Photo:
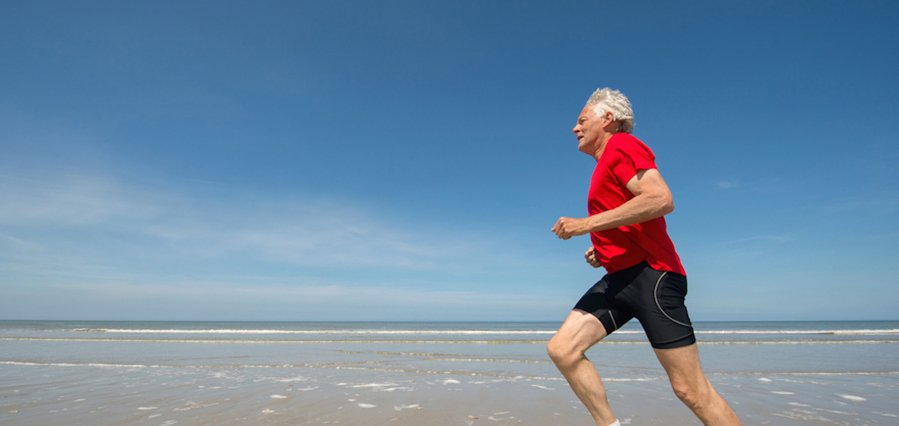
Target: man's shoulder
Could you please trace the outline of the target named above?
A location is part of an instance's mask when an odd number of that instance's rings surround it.
[[[628,155],[634,153],[638,153],[654,157],[654,154],[649,147],[637,138],[630,134],[621,132],[614,135],[608,140],[608,149],[621,155]]]
[[[629,133],[623,132],[619,132],[611,136],[610,142],[615,141],[623,143],[628,142],[641,142],[636,137]]]

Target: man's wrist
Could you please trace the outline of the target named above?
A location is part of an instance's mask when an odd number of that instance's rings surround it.
[[[584,234],[588,234],[592,232],[598,231],[601,226],[602,222],[602,217],[604,213],[600,213],[587,217],[585,223],[585,230]]]

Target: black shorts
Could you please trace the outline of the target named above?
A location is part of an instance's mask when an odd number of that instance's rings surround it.
[[[693,330],[684,301],[687,291],[687,281],[685,276],[671,272],[654,270],[645,261],[635,266],[608,274],[584,294],[574,308],[591,313],[599,319],[609,335],[633,318],[637,318],[643,327],[652,347],[659,349],[671,349],[690,345],[696,342]]]

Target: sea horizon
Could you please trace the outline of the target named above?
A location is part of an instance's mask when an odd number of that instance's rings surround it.
[[[194,319],[189,320],[167,319],[6,319],[0,318],[0,322],[88,322],[92,323],[107,322],[132,323],[223,323],[246,324],[264,323],[287,324],[353,324],[372,323],[395,324],[405,323],[414,324],[554,324],[561,325],[564,319],[535,321],[527,320],[380,320],[376,319],[370,320],[216,320]],[[810,320],[806,319],[788,320],[696,320],[692,321],[693,325],[710,324],[764,324],[769,323],[773,324],[794,323],[882,323],[899,322],[899,318],[895,319],[890,319]],[[627,324],[631,325],[638,322],[635,320]]]

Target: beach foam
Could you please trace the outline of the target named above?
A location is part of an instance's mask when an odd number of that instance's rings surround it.
[[[867,399],[862,397],[852,395],[848,395],[840,394],[842,395],[837,395],[844,399],[849,400],[854,402],[858,402],[867,401]]]
[[[384,330],[362,329],[337,330],[333,329],[292,330],[278,329],[132,329],[79,328],[71,330],[76,332],[134,334],[251,334],[274,335],[282,334],[291,335],[463,335],[554,335],[556,330],[476,330],[466,329],[444,330]],[[749,330],[743,329],[721,330],[695,330],[695,334],[704,335],[872,335],[899,335],[899,329],[835,329]],[[642,330],[617,330],[614,334],[643,334]]]

